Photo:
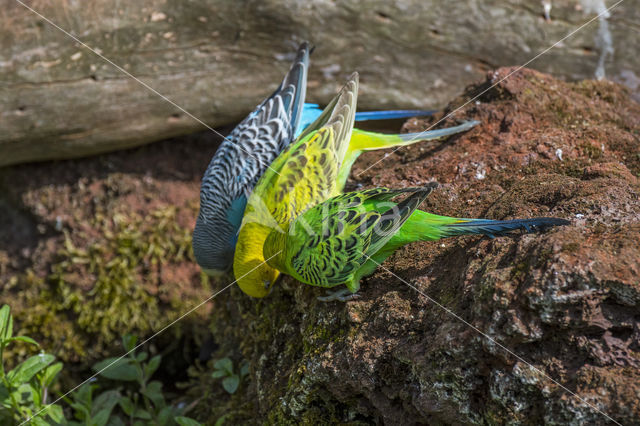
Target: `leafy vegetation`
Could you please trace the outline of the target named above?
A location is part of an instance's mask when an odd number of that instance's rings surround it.
[[[182,286],[174,274],[161,277],[163,271],[181,264],[191,264],[190,230],[177,224],[176,216],[179,210],[174,207],[154,209],[146,217],[133,212],[114,212],[111,218],[98,213],[91,220],[91,228],[103,238],[77,232],[65,232],[60,241],[61,246],[52,260],[46,273],[28,270],[9,279],[4,289],[7,295],[11,294],[12,307],[24,333],[38,338],[48,347],[60,347],[56,354],[64,362],[85,360],[87,369],[94,361],[106,356],[114,341],[118,341],[121,335],[128,333],[144,335],[159,329],[176,318],[189,307],[209,294],[209,283],[203,279],[202,287],[186,297],[177,290]],[[180,336],[183,324],[177,324],[170,332]],[[58,327],[50,327],[54,322]]]
[[[214,370],[211,376],[215,379],[219,378],[223,378],[222,385],[226,392],[230,394],[234,394],[238,388],[241,381],[249,372],[247,363],[243,362],[240,367],[239,373],[234,373],[233,363],[230,358],[225,357],[225,358],[220,359],[214,363]]]
[[[125,335],[122,340],[127,354],[123,357],[109,358],[97,363],[93,367],[94,371],[101,377],[114,383],[114,387],[102,392],[93,399],[93,393],[101,387],[91,383],[84,384],[71,404],[75,411],[75,417],[83,422],[71,424],[95,424],[99,426],[106,424],[99,422],[111,418],[110,425],[122,424],[179,425],[188,425],[199,424],[193,420],[183,416],[185,408],[167,404],[162,391],[162,382],[150,379],[160,365],[162,356],[158,355],[148,358],[148,353],[143,351],[136,354],[136,337],[129,335]]]
[[[38,343],[26,336],[13,336],[13,319],[8,305],[3,305],[0,310],[0,423],[4,425],[23,421],[39,413],[38,417],[33,418],[32,425],[47,425],[51,423],[62,423],[64,419],[62,407],[56,404],[48,404],[49,390],[62,368],[62,362],[54,363],[55,358],[52,354],[41,353],[31,356],[6,373],[4,355],[6,347],[10,344],[16,342],[23,342],[32,346],[39,347]]]
[[[122,338],[126,356],[109,358],[95,364],[93,368],[100,379],[87,381],[78,390],[62,399],[68,405],[65,410],[62,405],[48,403],[51,387],[63,367],[61,362],[54,363],[55,358],[52,354],[41,353],[31,356],[6,373],[4,355],[6,347],[13,342],[21,342],[38,347],[38,343],[26,336],[13,336],[13,320],[8,306],[4,305],[0,310],[0,424],[17,424],[28,419],[35,425],[64,424],[72,425],[109,426],[125,425],[196,426],[200,424],[195,420],[184,416],[189,407],[168,404],[162,392],[162,382],[151,379],[161,363],[161,355],[150,357],[146,351],[136,352],[136,337],[127,334]],[[66,420],[65,411],[73,420]]]

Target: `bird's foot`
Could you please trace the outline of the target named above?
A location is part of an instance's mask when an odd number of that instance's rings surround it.
[[[326,296],[323,296],[316,298],[322,302],[326,302],[337,301],[345,302],[357,299],[361,296],[357,293],[353,293],[347,288],[343,288],[335,291],[328,291]]]

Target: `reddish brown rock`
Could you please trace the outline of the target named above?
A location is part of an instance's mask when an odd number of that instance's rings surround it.
[[[445,215],[499,219],[555,215],[571,220],[571,225],[544,233],[495,238],[469,237],[409,245],[395,254],[371,277],[364,280],[359,301],[325,304],[314,299],[323,292],[288,280],[269,299],[255,303],[234,291],[231,297],[236,307],[216,316],[217,323],[230,322],[229,326],[216,325],[220,340],[236,327],[266,332],[268,336],[240,336],[233,342],[252,363],[255,382],[251,392],[259,413],[274,422],[303,418],[319,422],[380,421],[389,424],[607,424],[611,418],[624,424],[635,424],[640,416],[640,179],[640,106],[629,99],[626,90],[609,82],[564,83],[534,71],[523,70],[500,82],[513,69],[500,69],[451,104],[450,111],[493,84],[498,83],[443,122],[452,125],[456,119],[478,119],[482,124],[465,134],[440,142],[423,143],[400,149],[385,159],[377,152],[364,154],[354,167],[349,187],[422,185],[433,178],[444,184],[424,202],[423,209]],[[408,121],[406,131],[420,131],[436,123],[437,119]]]
[[[640,106],[630,99],[625,89],[608,81],[567,83],[525,69],[500,82],[513,69],[499,69],[450,104],[449,112],[488,89],[442,123],[449,125],[461,119],[480,119],[480,126],[442,142],[426,142],[397,150],[383,160],[382,152],[365,153],[355,165],[348,187],[421,185],[434,178],[443,185],[421,206],[427,211],[454,216],[502,219],[553,215],[571,220],[571,225],[544,233],[495,238],[468,237],[408,245],[363,282],[360,299],[346,303],[321,303],[315,298],[325,292],[285,278],[267,299],[253,300],[234,287],[213,299],[210,317],[192,316],[180,329],[187,341],[209,326],[218,345],[212,359],[231,356],[235,365],[248,360],[252,374],[232,397],[225,393],[207,368],[192,369],[191,385],[181,395],[197,403],[191,415],[207,421],[226,415],[229,422],[289,423],[486,424],[607,424],[608,416],[623,424],[637,424],[640,413]],[[137,249],[142,263],[126,270],[135,278],[131,297],[119,301],[128,316],[139,311],[140,300],[156,300],[129,324],[129,331],[149,335],[213,291],[202,284],[188,254],[178,256],[184,233],[192,226],[198,199],[198,180],[216,146],[211,140],[181,140],[85,160],[22,166],[3,170],[0,210],[9,223],[0,230],[0,279],[11,284],[1,295],[14,304],[18,326],[36,334],[50,351],[66,336],[62,352],[70,365],[84,349],[91,357],[94,341],[104,350],[109,334],[80,321],[83,314],[59,303],[65,288],[95,304],[96,278],[84,263],[76,263],[64,244],[67,239],[79,247],[102,247],[107,252],[91,252],[108,260],[118,256],[105,241],[121,241]],[[177,371],[193,360],[188,344],[165,354]],[[53,294],[57,334],[46,327],[46,311],[36,303]],[[421,131],[438,122],[437,118],[408,121],[405,131]],[[162,263],[146,252],[152,243],[162,246],[166,257]],[[167,230],[163,217],[169,207],[179,227]],[[135,229],[117,226],[128,221],[143,229],[127,240]],[[157,344],[175,341],[172,334]]]

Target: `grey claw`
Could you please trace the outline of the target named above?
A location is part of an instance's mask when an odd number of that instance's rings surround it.
[[[325,302],[338,301],[345,302],[359,298],[361,296],[357,293],[352,293],[349,289],[346,288],[331,292],[329,290],[326,296],[321,296],[317,298],[320,301]]]

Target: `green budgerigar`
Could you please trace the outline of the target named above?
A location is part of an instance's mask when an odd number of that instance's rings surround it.
[[[411,136],[399,135],[384,135],[353,129],[358,89],[358,74],[354,73],[340,92],[329,104],[315,122],[305,129],[300,136],[279,155],[260,178],[249,198],[244,213],[242,225],[238,234],[233,266],[234,275],[241,290],[252,297],[264,297],[268,295],[279,273],[265,263],[262,250],[265,239],[272,229],[285,227],[300,214],[313,206],[341,193],[354,162],[362,152],[411,144],[421,140],[437,138],[466,130],[476,125],[477,121],[468,122],[452,128],[435,130]]]
[[[340,291],[325,300],[337,299],[344,300],[345,294],[354,293],[359,290],[361,278],[370,274],[388,257],[396,250],[407,244],[418,241],[433,241],[448,237],[471,234],[479,234],[495,237],[517,229],[529,232],[555,226],[569,224],[567,220],[556,218],[542,218],[507,220],[464,219],[441,216],[421,211],[416,209],[438,184],[434,183],[424,187],[394,190],[385,188],[377,188],[341,194],[315,206],[291,222],[287,230],[273,230],[268,236],[263,247],[263,254],[270,266],[307,284],[329,288],[344,284],[349,291]],[[404,200],[396,203],[392,200],[403,194],[407,194]]]

